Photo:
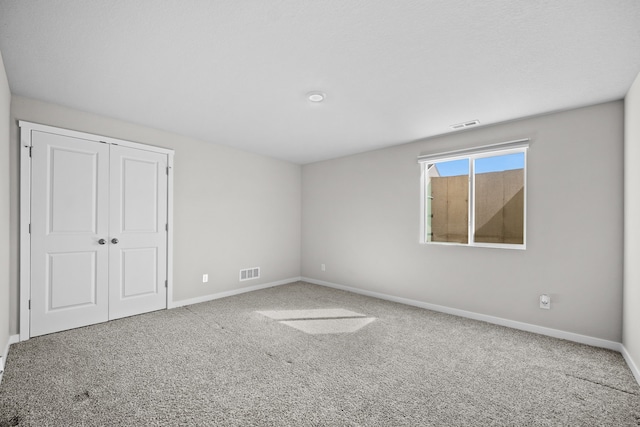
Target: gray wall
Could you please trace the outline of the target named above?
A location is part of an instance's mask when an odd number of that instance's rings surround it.
[[[640,262],[640,224],[638,220],[640,216],[640,73],[625,98],[625,175],[624,179],[625,189],[625,208],[624,213],[625,217],[624,288],[623,344],[636,366],[640,369]]]
[[[448,135],[390,148],[303,166],[302,175],[303,224],[302,273],[304,277],[444,306],[620,342],[622,317],[623,181],[623,102],[619,101],[541,116]],[[524,138],[532,138],[528,159],[527,250],[516,250],[419,244],[419,155]],[[552,295],[552,310],[539,309],[538,298],[543,292]],[[326,264],[326,271],[321,271],[320,264]]]
[[[301,169],[298,165],[120,121],[30,99],[13,96],[11,106],[11,252],[11,332],[18,333],[18,245],[19,165],[17,120],[24,120],[175,149],[174,201],[174,302],[300,276],[300,232],[301,210],[300,193]],[[261,279],[239,283],[239,269],[261,266]],[[202,273],[209,273],[209,283],[202,283]]]
[[[10,333],[9,294],[9,266],[10,252],[9,241],[10,193],[9,178],[10,114],[10,108],[11,96],[2,58],[0,53],[0,356],[4,356]]]
[[[310,165],[300,166],[128,123],[21,97],[11,98],[11,184],[10,333],[18,333],[18,119],[85,131],[175,149],[175,301],[183,300],[299,276],[301,262],[303,276],[325,281],[615,341],[622,340],[622,263],[623,105],[621,101],[501,124]],[[419,245],[419,170],[417,155],[523,138],[532,138],[528,172],[528,246],[527,251]],[[263,277],[257,281],[238,283],[239,268],[261,266]],[[549,293],[552,298],[552,311],[538,309],[538,294]],[[210,273],[210,283],[201,284],[201,273]],[[320,263],[326,264],[326,272],[320,271]]]

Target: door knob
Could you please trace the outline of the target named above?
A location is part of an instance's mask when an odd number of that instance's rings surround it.
[[[99,239],[98,243],[101,245],[104,245],[106,242],[106,240],[104,239]]]
[[[116,238],[113,238],[111,241],[111,243],[116,244],[120,241]]]

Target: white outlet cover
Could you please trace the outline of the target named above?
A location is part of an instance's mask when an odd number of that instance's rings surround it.
[[[208,274],[203,274],[202,280],[204,284],[205,283],[208,282]]]
[[[551,304],[551,300],[549,295],[545,294],[541,295],[540,296],[540,308],[545,309],[550,309]]]

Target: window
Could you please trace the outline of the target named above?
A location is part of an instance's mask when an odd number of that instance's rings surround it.
[[[421,243],[460,244],[465,245],[524,249],[526,240],[526,159],[528,140],[519,140],[468,150],[464,150],[436,155],[420,156],[419,161],[422,168]]]

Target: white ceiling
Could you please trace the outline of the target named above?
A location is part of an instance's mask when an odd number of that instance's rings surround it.
[[[478,118],[482,125],[623,98],[640,69],[640,0],[489,0],[226,0],[0,0],[0,48],[13,94],[35,98],[302,164],[407,142],[452,131],[450,125]],[[313,105],[304,95],[314,89],[327,93],[325,102]]]

